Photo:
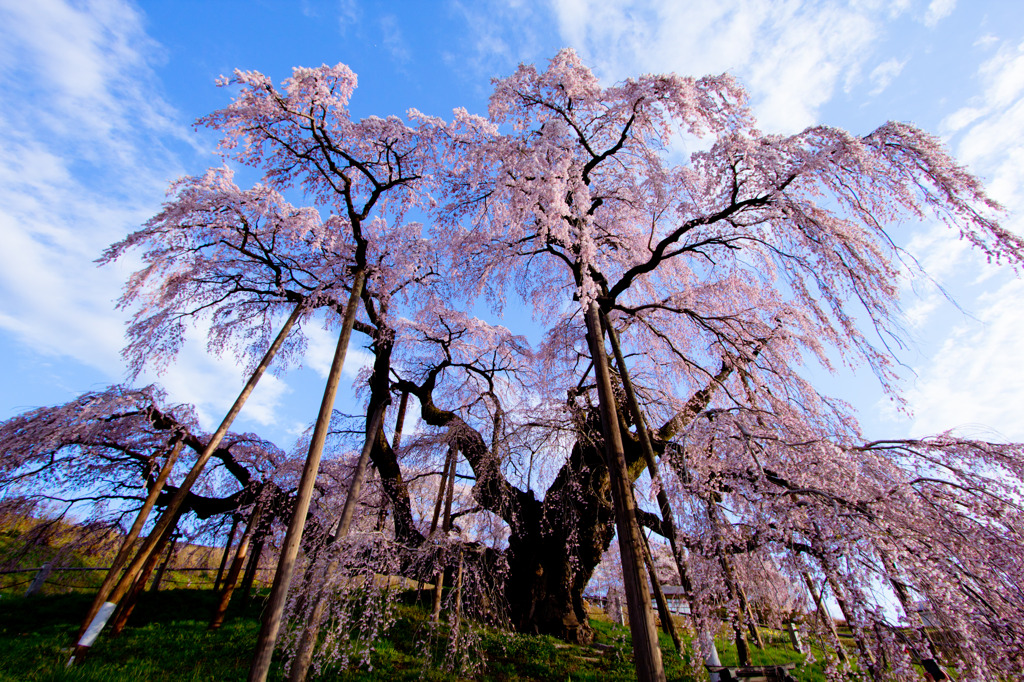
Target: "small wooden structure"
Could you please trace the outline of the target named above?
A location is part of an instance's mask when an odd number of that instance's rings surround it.
[[[707,670],[711,673],[717,673],[721,682],[736,682],[740,681],[753,682],[797,682],[788,672],[797,666],[794,662],[789,664],[766,666],[718,666],[706,665]]]

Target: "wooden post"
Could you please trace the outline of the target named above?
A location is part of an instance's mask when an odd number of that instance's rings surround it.
[[[164,548],[176,530],[177,523],[181,515],[180,509],[173,518],[173,524],[169,525],[159,538],[153,552],[151,552],[131,588],[120,602],[111,627],[111,634],[116,635],[122,631],[135,607],[139,596],[143,592],[159,561]],[[112,603],[107,601],[104,606]]]
[[[804,647],[800,632],[794,621],[790,620],[787,624],[787,627],[793,649],[798,653],[805,653]]]
[[[95,630],[87,645],[80,641],[77,645],[69,663],[82,654],[95,640],[104,627],[107,617],[132,587],[167,528],[177,523],[178,513],[192,488],[233,422],[270,364],[302,311],[302,303],[296,306],[235,401],[228,413],[171,499],[161,517],[109,596],[110,607],[105,610],[107,615],[101,620],[95,615],[86,630]]]
[[[40,567],[24,595],[26,598],[34,596],[40,592],[45,582],[52,570],[53,566],[53,562],[46,562]]]
[[[259,565],[262,555],[268,530],[262,520],[256,529],[255,538],[251,542],[244,574],[240,586],[243,601],[249,601],[252,596],[253,587],[256,576],[259,570]]]
[[[684,652],[666,599],[659,579],[657,575],[649,542],[647,537],[641,532],[642,548],[646,565],[650,575],[650,580],[663,629],[671,638],[677,654],[681,657]]]
[[[919,612],[914,609],[905,584],[900,580],[895,564],[886,552],[879,552],[889,575],[888,579],[901,605],[909,620],[915,623],[915,628],[924,641],[928,649],[928,656],[922,656],[922,665],[935,680],[940,681],[948,679],[948,677],[938,664],[938,653],[931,635],[927,631],[924,621]]]
[[[750,636],[754,641],[758,648],[763,650],[765,647],[764,641],[758,628],[756,620],[742,583],[737,582],[738,595],[740,600],[742,611],[746,620]]]
[[[106,575],[75,637],[76,642],[82,637],[109,595],[119,577],[120,570],[131,555],[132,548],[151,512],[159,495],[162,491],[183,447],[183,440],[177,436],[164,464],[150,488],[148,494]]]
[[[650,597],[640,549],[640,535],[619,425],[616,403],[611,381],[598,303],[591,300],[585,311],[587,338],[594,367],[599,399],[602,427],[619,543],[637,676],[641,682],[664,682],[665,676],[651,605]]]
[[[167,553],[163,562],[157,572],[152,584],[149,589],[150,592],[158,592],[165,575],[168,565],[171,561],[174,555],[180,536],[176,533],[172,538]]]
[[[332,544],[339,538],[347,536],[360,493],[362,476],[384,419],[387,403],[382,403],[376,407],[370,420],[359,462],[352,478],[342,513],[327,544]],[[327,595],[321,588],[316,595],[316,601],[311,611],[289,670],[289,682],[299,682],[305,680],[312,658],[319,632],[321,621],[327,605]],[[324,573],[325,581],[337,570],[338,560],[331,560]],[[311,561],[310,570],[314,569]]]
[[[635,424],[645,460],[652,482],[661,480],[658,466],[644,415],[640,407],[621,348],[617,332],[602,311],[601,318],[603,325],[607,331],[630,411]],[[697,611],[693,591],[686,560],[678,544],[673,511],[663,485],[657,487],[657,497],[664,534],[668,539],[690,610],[692,619],[696,622]]]
[[[249,546],[262,514],[265,498],[261,495],[254,506],[246,528],[240,540],[217,605],[208,627],[212,630],[220,628],[224,621],[225,615],[237,583],[238,578],[247,556]]]
[[[365,269],[360,267],[355,270],[350,294],[332,363],[306,461],[297,490],[294,511],[283,543],[270,597],[262,622],[248,678],[249,682],[265,682],[268,674],[281,623],[287,597],[319,467],[321,457],[329,426],[336,394],[365,280]]]
[[[238,513],[232,514],[232,522],[227,540],[224,547],[213,589],[215,593],[219,593],[221,583],[224,573],[234,540],[235,533],[241,517]]]
[[[452,529],[451,515],[452,502],[458,457],[458,451],[451,447],[449,451],[450,459],[450,466],[447,479],[447,489],[445,493],[445,500],[444,515],[442,523],[442,531],[445,535]],[[438,623],[440,616],[445,572],[445,568],[442,568],[436,573],[431,616],[431,622]]]
[[[816,607],[819,617],[833,641],[839,660],[845,665],[848,661],[848,657],[842,644],[838,636],[834,621],[828,611],[820,593],[815,586],[813,581],[809,574],[805,572],[803,575],[805,583],[811,595]]]

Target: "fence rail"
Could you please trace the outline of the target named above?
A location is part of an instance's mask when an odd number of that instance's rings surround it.
[[[65,572],[80,573],[86,573],[98,571],[103,572],[109,571],[111,567],[78,567],[70,566],[58,567],[45,562],[42,566],[26,568],[6,569],[0,570],[0,576],[15,576],[19,574],[35,574],[32,578],[10,582],[6,580],[0,585],[0,589],[8,590],[28,584],[24,596],[29,597],[39,593],[46,583],[62,588],[72,590],[88,590],[95,589],[96,585],[86,584],[69,584],[54,580],[52,574]],[[161,572],[158,578],[159,582],[167,583],[192,585],[192,579],[184,580],[175,579],[174,573],[193,572],[216,574],[219,570],[220,566],[211,566],[203,567],[187,566],[175,567],[167,566]],[[255,572],[273,571],[274,567],[256,567]]]

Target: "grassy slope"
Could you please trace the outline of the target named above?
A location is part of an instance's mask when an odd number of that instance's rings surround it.
[[[0,601],[0,682],[67,680],[96,682],[198,680],[245,680],[263,601],[233,607],[223,629],[210,633],[205,627],[214,603],[210,591],[176,590],[143,595],[129,626],[119,638],[101,637],[88,660],[71,670],[64,669],[69,641],[89,603],[89,595],[54,595],[30,599],[3,597]],[[483,633],[477,655],[486,658],[486,671],[478,679],[501,680],[634,680],[626,631],[608,621],[594,621],[602,648],[568,646],[550,637],[535,637],[502,633]],[[412,606],[401,606],[398,621],[387,638],[374,645],[373,670],[325,670],[321,679],[369,680],[454,680],[462,678],[430,668],[426,670],[416,642],[423,640],[426,629],[423,610]],[[693,680],[687,664],[676,656],[666,638],[662,642],[669,680],[686,681]],[[798,658],[792,651],[780,646],[756,653],[759,663],[790,661]],[[797,672],[798,680],[823,680],[816,665]],[[735,652],[720,641],[723,662],[735,661]],[[283,674],[277,663],[270,679],[281,679]],[[444,656],[438,647],[435,661]]]

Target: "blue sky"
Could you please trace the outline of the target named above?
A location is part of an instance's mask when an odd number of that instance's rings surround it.
[[[227,104],[231,93],[213,82],[236,68],[261,70],[280,82],[293,67],[346,62],[360,77],[352,105],[354,115],[403,113],[409,106],[446,118],[456,106],[484,114],[491,78],[508,75],[520,61],[542,63],[564,46],[574,47],[606,83],[643,72],[733,73],[747,86],[763,129],[788,133],[819,122],[866,134],[888,119],[909,121],[944,138],[959,159],[988,181],[991,192],[1011,210],[1006,226],[1024,234],[1024,11],[1016,0],[915,0],[835,2],[743,0],[617,2],[584,0],[440,2],[197,2],[0,0],[0,303],[0,419],[39,405],[55,404],[125,378],[119,355],[125,314],[112,306],[131,264],[98,270],[93,263],[102,250],[157,212],[169,180],[217,165],[214,135],[191,127],[195,119]],[[852,401],[871,436],[921,435],[955,427],[970,435],[1024,441],[1024,281],[981,262],[953,234],[932,225],[896,225],[894,234],[960,303],[958,311],[926,280],[909,285],[905,306],[910,344],[898,357],[908,366],[905,389],[914,417],[895,416],[866,370],[825,381],[828,391]],[[296,432],[315,415],[334,340],[314,331],[305,369],[265,380],[238,424],[289,447]],[[175,400],[195,403],[207,429],[224,413],[243,379],[231,359],[208,357],[201,341],[187,346],[178,363],[159,379]],[[343,394],[340,409],[354,404]]]

